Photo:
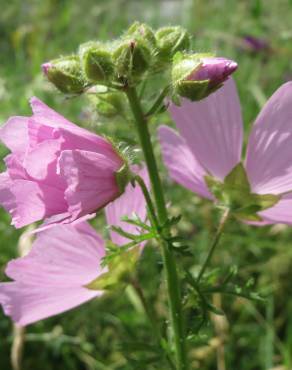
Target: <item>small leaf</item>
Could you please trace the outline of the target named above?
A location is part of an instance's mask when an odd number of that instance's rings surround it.
[[[207,309],[209,311],[217,315],[223,316],[225,315],[224,311],[219,308],[215,306],[211,303],[209,301],[205,300],[204,302],[205,306]]]

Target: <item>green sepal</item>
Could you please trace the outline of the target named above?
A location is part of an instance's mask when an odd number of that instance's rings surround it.
[[[101,275],[91,282],[85,286],[87,289],[96,290],[107,290],[116,288],[119,285],[127,284],[129,281],[133,270],[139,257],[139,247],[134,247],[134,248],[116,255],[111,259],[107,266],[108,271]],[[115,248],[119,248],[118,246]]]
[[[171,74],[172,78],[172,82],[175,93],[180,96],[185,97],[192,101],[197,101],[203,99],[215,91],[223,85],[221,84],[217,85],[219,86],[210,87],[210,80],[195,80],[191,77],[202,67],[202,58],[211,57],[214,55],[210,54],[186,54],[179,52],[174,56],[173,65]]]
[[[98,94],[92,99],[93,103],[94,104],[99,115],[104,116],[102,117],[110,118],[114,117],[118,115],[122,115],[124,114],[125,106],[126,103],[124,94],[118,91],[114,91],[112,92],[105,92],[107,93]]]
[[[250,186],[246,172],[244,167],[242,163],[241,162],[235,166],[228,175],[224,178],[224,182],[225,186],[232,188],[238,188],[245,192],[250,192]]]
[[[140,38],[129,38],[123,39],[117,44],[113,52],[113,60],[115,65],[115,69],[117,80],[131,84],[139,80],[146,71],[151,64],[152,56],[148,43]]]
[[[112,59],[112,55],[111,51],[108,46],[99,42],[88,42],[81,45],[79,49],[79,53],[81,60],[84,73],[87,79],[91,82],[105,82],[110,80],[113,75],[114,71],[114,64]]]
[[[126,32],[125,35],[126,38],[130,37],[139,38],[148,43],[148,46],[154,49],[156,49],[157,43],[156,45],[156,40],[154,32],[151,27],[144,23],[139,23],[141,22],[135,21],[129,28]]]
[[[115,172],[115,178],[121,195],[124,192],[126,187],[131,180],[132,178],[132,174],[127,163],[125,163],[119,170]]]
[[[188,51],[190,47],[190,41],[191,37],[187,30],[179,26],[171,26],[167,27],[163,27],[157,30],[155,34],[156,41],[158,49],[157,57],[160,61],[160,63],[164,63],[171,62],[173,57],[177,52],[182,51]]]
[[[238,163],[225,178],[223,182],[220,181],[208,175],[204,177],[209,190],[219,202],[219,204],[229,208],[235,216],[241,219],[252,221],[260,221],[263,219],[256,213],[272,207],[282,198],[278,195],[270,194],[260,194],[252,193],[250,184],[244,167],[242,163]]]

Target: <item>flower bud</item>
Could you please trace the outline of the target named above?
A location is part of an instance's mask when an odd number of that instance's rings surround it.
[[[237,63],[231,60],[202,54],[186,55],[178,54],[175,58],[172,71],[172,76],[175,92],[179,95],[187,98],[193,101],[200,100],[204,98],[221,87],[222,85],[237,68]]]
[[[86,84],[83,76],[79,59],[77,56],[69,56],[67,57],[62,57],[58,59],[49,62],[42,65],[42,70],[45,75],[52,84],[63,93],[80,93],[83,91]]]
[[[120,92],[116,91],[112,92],[109,92],[101,94],[99,94],[95,97],[94,101],[96,109],[99,115],[109,118],[111,118],[115,116],[124,112],[124,110],[126,103],[124,94]]]
[[[188,32],[184,28],[177,26],[171,26],[169,27],[165,27],[158,29],[155,34],[158,50],[158,58],[162,61],[167,62],[171,61],[176,52],[181,51],[188,51],[190,47],[190,36]]]
[[[127,81],[127,83],[131,83],[136,80],[140,78],[150,65],[152,56],[150,49],[145,41],[139,38],[131,38],[122,40],[120,44],[119,43],[113,53],[113,57],[116,68],[116,71],[118,80]]]
[[[153,31],[151,27],[150,27],[146,24],[138,22],[134,22],[130,27],[126,33],[126,36],[129,37],[139,38],[142,39],[148,43],[148,46],[153,48],[154,50],[156,47],[156,39]]]
[[[88,43],[81,45],[79,51],[80,56],[83,70],[86,77],[89,81],[94,82],[104,82],[108,80],[112,77],[114,70],[114,65],[112,60],[112,56],[110,51],[106,45],[96,42],[88,42]]]

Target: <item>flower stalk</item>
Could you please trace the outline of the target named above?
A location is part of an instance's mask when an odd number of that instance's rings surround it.
[[[169,243],[162,238],[160,238],[167,285],[170,314],[170,320],[173,333],[175,353],[176,357],[177,370],[187,370],[187,364],[185,340],[181,301],[181,291],[175,261]],[[125,90],[134,118],[135,126],[138,134],[148,170],[154,196],[158,218],[160,225],[164,225],[168,218],[163,189],[160,178],[151,140],[146,120],[135,87],[129,87]]]
[[[203,276],[205,271],[208,266],[211,259],[224,231],[226,224],[229,219],[231,214],[230,209],[227,208],[224,212],[219,223],[217,230],[207,256],[204,263],[201,268],[201,269],[197,278],[197,283],[198,285],[200,281]]]

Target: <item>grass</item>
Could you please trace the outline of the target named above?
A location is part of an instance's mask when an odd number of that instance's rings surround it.
[[[30,114],[28,98],[34,94],[73,121],[108,134],[115,132],[121,137],[135,141],[130,128],[121,122],[96,123],[96,116],[85,104],[84,99],[65,100],[46,83],[40,73],[40,64],[57,56],[74,52],[79,44],[90,39],[105,39],[117,37],[133,20],[147,21],[153,28],[169,24],[182,24],[194,35],[194,50],[212,52],[236,60],[240,66],[235,75],[243,108],[244,122],[247,134],[260,108],[273,91],[284,82],[292,78],[292,33],[291,28],[292,2],[287,0],[265,1],[207,0],[161,1],[85,0],[78,2],[66,0],[14,0],[1,5],[0,38],[0,121],[4,122],[9,116]],[[218,325],[218,316],[193,340],[191,354],[192,368],[205,370],[218,369],[268,370],[281,366],[287,370],[292,368],[292,290],[291,286],[292,268],[291,228],[279,226],[256,228],[231,222],[212,263],[223,272],[233,265],[238,267],[237,281],[244,284],[253,277],[253,289],[267,296],[264,304],[223,296],[220,304],[226,315]],[[23,363],[23,369],[113,370],[168,369],[164,364],[155,364],[158,353],[143,311],[137,306],[133,292],[125,290],[95,301],[69,312],[31,326],[27,329]],[[218,215],[210,203],[200,200],[189,192],[173,184],[164,176],[167,199],[171,200],[171,212],[176,215],[182,213],[183,219],[180,228],[192,245],[194,257],[190,267],[195,270],[204,259],[208,242],[218,221]],[[160,278],[161,267],[160,258],[154,247],[148,247],[139,265],[140,282],[160,318],[165,319],[165,290]],[[17,242],[20,232],[11,228],[8,215],[0,211],[0,266],[3,279],[5,262],[17,255]],[[12,339],[11,321],[0,312],[0,362],[3,369],[10,369],[10,350]],[[266,39],[270,48],[254,54],[246,49],[243,38],[246,34]],[[190,312],[188,323],[190,329],[196,325],[196,312]],[[1,147],[0,156],[4,157],[7,150]],[[153,136],[157,124],[153,122]],[[101,225],[102,215],[96,222]],[[222,347],[226,354],[222,357]]]

